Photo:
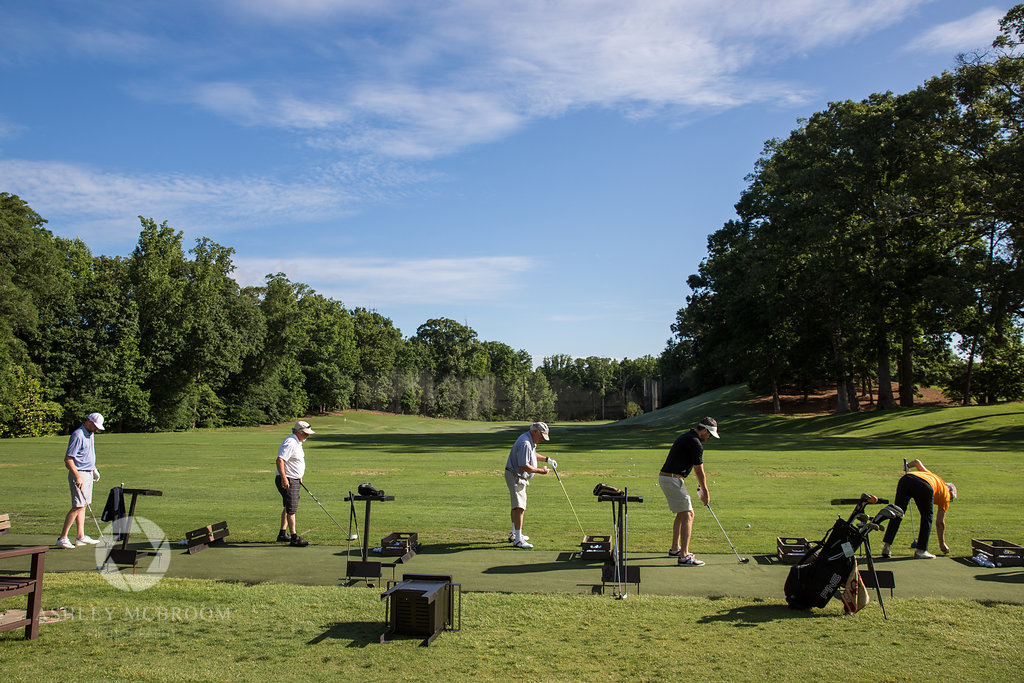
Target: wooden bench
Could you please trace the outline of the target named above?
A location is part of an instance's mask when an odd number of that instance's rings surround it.
[[[0,514],[0,534],[5,534],[10,532],[10,525],[9,514]]]
[[[187,552],[193,554],[205,549],[213,544],[225,545],[225,539],[229,534],[226,521],[218,522],[201,528],[186,532]]]
[[[4,598],[28,594],[25,618],[0,624],[0,631],[12,630],[24,626],[26,639],[37,639],[39,631],[41,598],[44,570],[44,563],[47,546],[30,547],[0,550],[0,560],[20,556],[31,555],[31,568],[28,576],[0,576],[0,598]]]

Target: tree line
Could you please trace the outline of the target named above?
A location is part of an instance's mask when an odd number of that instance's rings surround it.
[[[877,93],[862,101],[836,102],[805,120],[787,138],[768,141],[736,205],[737,216],[708,237],[708,254],[688,283],[692,293],[677,314],[668,351],[681,365],[693,368],[695,385],[706,388],[745,380],[762,393],[772,393],[778,411],[780,386],[808,392],[824,384],[839,386],[839,411],[858,411],[863,400],[885,409],[897,405],[893,384],[898,384],[899,406],[913,406],[918,386],[939,386],[964,403],[1024,399],[1024,348],[1021,323],[1024,312],[1024,271],[1020,268],[1024,238],[1024,4],[1006,13],[991,50],[959,57],[956,69],[933,78],[908,94]]]
[[[349,308],[280,273],[267,275],[262,286],[241,287],[231,276],[233,250],[202,237],[186,252],[180,231],[143,217],[137,245],[129,257],[94,256],[82,240],[57,237],[44,227],[46,221],[16,195],[0,192],[0,436],[41,435],[71,429],[89,412],[102,411],[111,427],[122,432],[279,423],[303,415],[353,408],[461,419],[543,420],[618,417],[641,410],[644,379],[658,370],[654,358],[638,361],[560,356],[535,371],[531,354],[496,341],[481,341],[472,328],[446,318],[427,320],[407,339],[388,317],[370,309]]]

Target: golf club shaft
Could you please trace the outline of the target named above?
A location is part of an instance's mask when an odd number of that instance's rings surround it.
[[[105,539],[101,529],[91,508],[91,504],[87,502],[87,506],[89,510],[91,516],[98,531],[102,542],[106,545],[106,539]]]
[[[320,502],[309,490],[305,485],[305,484],[300,481],[300,485],[321,508],[336,525],[341,530],[344,532],[345,530],[329,512]]]
[[[739,555],[728,536],[720,522],[708,503],[706,506],[713,516],[718,524],[730,546],[736,555],[739,561],[742,562],[743,558],[739,556]]]
[[[564,485],[561,480],[556,468],[552,467],[552,471],[556,474],[556,478],[558,481],[563,491],[579,527],[582,534],[586,537],[586,534],[578,517],[575,511]]]

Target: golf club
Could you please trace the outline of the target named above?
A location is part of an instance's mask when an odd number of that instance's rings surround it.
[[[354,504],[354,498],[351,491],[349,491],[350,512],[349,521],[349,534],[348,541],[358,540],[358,521]],[[353,523],[356,529],[356,534],[351,533]]]
[[[736,550],[720,522],[708,503],[706,506],[712,515],[715,519],[726,538],[727,541],[732,549],[736,555],[738,559],[739,563],[748,563],[750,558],[741,557]]]
[[[573,506],[565,488],[561,481],[561,480],[556,467],[552,466],[551,469],[556,475],[556,477],[563,491],[579,527],[582,534],[585,538],[586,534],[583,528]]]
[[[616,529],[617,534],[621,532],[621,547],[616,547],[615,564],[616,587],[617,593],[614,598],[621,600],[627,598],[627,554],[628,516],[628,487],[623,489],[623,497],[620,506],[620,510],[623,517],[623,521],[621,529]]]
[[[91,508],[91,504],[87,502],[87,506],[89,510],[90,515],[92,518],[99,534],[104,547],[107,547],[107,542],[104,536],[96,518]]]
[[[345,530],[329,512],[320,502],[309,490],[305,485],[305,484],[300,481],[300,484],[302,487],[310,496],[323,510],[338,527],[338,528],[344,532]]]

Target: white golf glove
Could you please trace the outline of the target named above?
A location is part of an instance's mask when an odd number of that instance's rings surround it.
[[[99,469],[94,469],[93,472],[93,480],[94,482],[99,481],[101,476],[98,470]]]
[[[552,468],[557,469],[557,462],[552,458],[548,457],[547,460],[548,465]]]

